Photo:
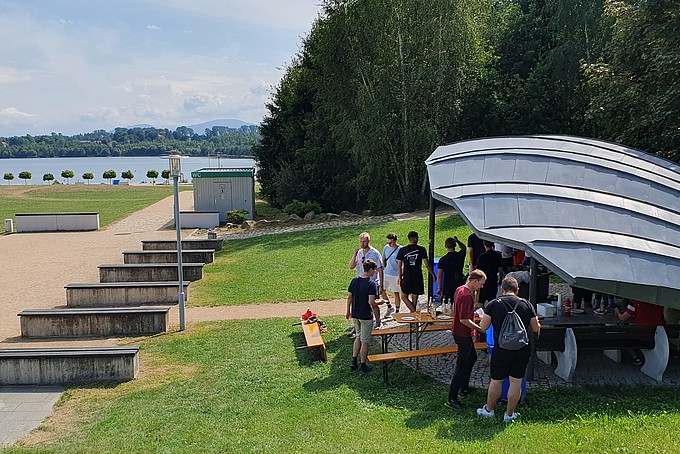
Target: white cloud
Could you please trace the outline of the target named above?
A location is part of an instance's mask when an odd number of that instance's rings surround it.
[[[7,107],[9,108],[0,109],[0,118],[4,120],[22,120],[28,118],[34,117],[37,115],[22,112],[17,109],[13,107]]]
[[[160,27],[156,25],[150,24],[152,25],[147,25],[147,27],[146,28],[150,30],[161,30],[161,27]]]

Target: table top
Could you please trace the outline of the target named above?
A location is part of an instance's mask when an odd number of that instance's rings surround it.
[[[448,319],[433,318],[429,313],[400,313],[402,312],[393,314],[393,318],[400,323],[416,324],[425,323],[452,323],[452,317]]]

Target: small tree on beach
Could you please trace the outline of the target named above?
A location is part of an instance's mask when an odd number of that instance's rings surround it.
[[[167,184],[170,177],[170,170],[168,169],[164,170],[163,170],[161,174],[162,178],[164,179],[166,184]]]
[[[128,180],[132,180],[134,178],[134,174],[130,171],[132,170],[122,171],[121,177]]]
[[[104,171],[103,174],[103,178],[109,180],[110,184],[112,179],[116,178],[117,174],[115,171],[110,169],[111,170]]]
[[[31,172],[25,171],[23,171],[19,173],[19,178],[23,179],[24,180],[24,184],[27,184],[27,180],[28,180],[32,179],[32,175]]]
[[[82,176],[83,179],[87,181],[87,184],[89,184],[90,180],[93,180],[94,178],[94,177],[93,173],[91,173],[87,172],[89,173],[84,173]]]
[[[54,175],[50,173],[47,173],[43,175],[42,180],[45,182],[50,182],[54,180]]]
[[[65,170],[61,172],[61,177],[66,179],[67,180],[67,184],[69,184],[69,180],[75,176],[74,172],[71,170]]]
[[[152,179],[153,183],[154,184],[155,184],[155,180],[157,179],[159,175],[158,171],[154,170],[148,170],[146,176],[147,178]]]
[[[8,184],[11,185],[11,181],[14,179],[14,175],[11,173],[5,173],[3,177],[4,180],[8,181]]]

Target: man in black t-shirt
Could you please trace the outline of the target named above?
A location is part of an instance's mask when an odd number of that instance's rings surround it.
[[[428,271],[433,277],[435,282],[437,278],[433,272],[427,256],[427,252],[425,248],[418,245],[418,233],[412,230],[408,235],[409,244],[401,248],[397,256],[398,270],[398,283],[401,289],[401,299],[407,306],[411,312],[415,312],[417,305],[418,296],[424,294],[424,287],[422,269],[422,264],[424,263]]]
[[[478,259],[481,254],[485,252],[483,241],[473,232],[468,238],[467,243],[467,250],[469,257],[469,263],[470,267],[469,270],[471,271],[477,268]]]
[[[448,252],[444,256],[439,259],[437,280],[439,284],[438,293],[442,298],[442,303],[448,303],[452,301],[456,289],[460,286],[465,284],[465,277],[463,272],[463,268],[465,259],[466,247],[456,236],[445,239],[445,246]],[[456,243],[459,247],[459,251],[455,250]]]
[[[498,280],[503,278],[503,262],[500,252],[493,250],[494,243],[486,241],[484,241],[484,248],[487,251],[480,255],[477,264],[477,268],[483,271],[487,277],[486,283],[479,293],[478,303],[482,304],[495,298],[498,290]]]
[[[363,272],[360,276],[353,278],[349,285],[346,310],[346,320],[352,319],[356,333],[356,337],[354,342],[352,360],[350,368],[355,371],[358,368],[361,372],[368,372],[372,369],[366,365],[367,360],[368,348],[372,338],[373,322],[373,307],[379,294],[376,282],[372,279],[378,266],[376,262],[369,259],[363,261]],[[361,367],[357,363],[357,357],[361,356]]]
[[[494,342],[495,346],[492,353],[490,371],[491,380],[489,386],[486,404],[477,410],[478,415],[487,418],[494,416],[494,408],[502,392],[502,383],[505,378],[509,378],[509,383],[507,411],[503,418],[506,423],[515,420],[519,415],[515,410],[521,396],[521,385],[531,354],[530,346],[526,346],[518,350],[504,350],[498,346],[498,338],[505,317],[516,307],[516,311],[527,331],[536,333],[540,332],[540,325],[533,306],[525,300],[517,297],[519,290],[518,282],[514,277],[508,276],[501,283],[502,296],[491,301],[484,308],[484,314],[479,324],[483,331],[493,324]]]

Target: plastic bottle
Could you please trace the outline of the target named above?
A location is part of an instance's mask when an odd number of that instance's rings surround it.
[[[564,316],[566,317],[570,317],[571,315],[571,309],[572,305],[571,300],[570,298],[567,298],[564,305]]]

